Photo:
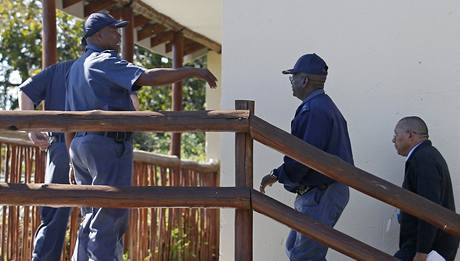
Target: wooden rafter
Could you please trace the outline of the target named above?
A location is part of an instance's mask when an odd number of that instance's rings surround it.
[[[157,35],[165,31],[166,31],[166,27],[158,23],[154,23],[156,24],[148,24],[142,28],[143,29],[137,31],[137,40],[140,41],[149,37],[154,36],[152,35]]]
[[[129,2],[129,7],[132,8],[134,14],[133,23],[134,28],[142,27],[138,32],[138,41],[156,35],[151,41],[154,45],[159,45],[155,43],[160,41],[160,44],[166,42],[171,41],[170,38],[164,39],[156,37],[166,30],[175,31],[179,31],[183,33],[184,37],[191,40],[196,43],[200,44],[204,47],[219,53],[221,52],[221,45],[218,43],[202,35],[191,30],[183,25],[178,23],[171,18],[157,11],[153,8],[145,3],[141,0],[132,1],[124,0],[62,0],[62,5],[64,9],[80,2],[84,3],[84,17],[87,17],[91,13],[103,10],[108,10],[119,20],[120,15],[116,12],[118,8],[125,5]],[[146,26],[152,24],[156,27],[151,31]],[[166,46],[167,52],[171,51],[172,47],[169,45]],[[196,46],[185,51],[187,52],[199,48]],[[163,26],[164,30],[160,30],[159,26]]]
[[[62,4],[64,9],[65,8],[66,8],[77,3],[81,2],[81,0],[63,0]]]
[[[156,35],[155,37],[151,38],[150,42],[150,46],[153,47],[154,47],[163,43],[172,41],[174,36],[174,32],[170,31],[166,31]]]
[[[162,24],[171,30],[176,31],[181,31],[185,37],[203,45],[204,46],[218,53],[222,52],[221,51],[221,45],[218,43],[204,36],[189,29],[178,23],[170,17],[167,16],[159,12],[150,6],[141,1],[134,1],[132,6],[133,10],[136,14],[142,14],[146,17],[150,17],[152,21],[156,21]]]
[[[184,56],[191,54],[199,50],[206,48],[206,47],[192,40],[185,38]],[[166,43],[165,48],[165,53],[168,53],[172,51],[172,43],[168,42],[170,43]]]
[[[184,52],[184,56],[191,54],[197,51],[205,48],[204,46],[200,44],[195,42],[195,43],[192,44],[185,47]]]
[[[86,17],[90,15],[92,13],[102,10],[111,8],[116,2],[113,0],[97,0],[99,1],[94,1],[84,6],[84,16]]]
[[[134,23],[133,25],[134,27],[143,26],[151,21],[151,20],[142,15],[137,15],[135,16],[134,17]]]
[[[170,42],[166,43],[165,48],[165,53],[168,53],[172,51],[172,44],[173,43]]]

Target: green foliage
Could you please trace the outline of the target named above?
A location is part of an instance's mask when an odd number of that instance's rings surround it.
[[[159,87],[144,87],[138,93],[141,110],[162,111],[166,111],[171,110],[171,103],[172,99],[170,86],[163,86]],[[183,102],[184,110],[203,110],[205,107],[205,81],[192,78],[184,81],[183,88]],[[171,133],[137,133],[134,138],[135,148],[148,151],[164,154],[168,155],[171,137]],[[184,133],[182,136],[181,153],[183,158],[201,161],[205,160],[205,133]],[[134,62],[146,68],[152,68],[171,67],[171,62],[168,58],[166,63],[162,61],[162,56],[153,53],[141,47],[136,46]],[[206,60],[204,56],[196,60],[192,63],[184,65],[186,66],[199,67],[206,67]]]
[[[0,63],[0,109],[14,109],[18,107],[17,96],[17,88],[20,83],[41,70],[42,56],[42,42],[41,38],[42,22],[42,5],[40,0],[25,0],[21,1],[3,0],[0,6]],[[76,59],[81,53],[80,39],[83,34],[83,21],[58,10],[56,15],[57,27],[57,43],[58,61]],[[141,110],[162,111],[171,110],[171,86],[165,86],[161,87],[144,87],[138,93]],[[187,79],[183,85],[183,98],[184,110],[203,110],[205,103],[205,82],[197,79]],[[164,154],[168,154],[171,137],[170,133],[140,133],[135,135],[135,148]],[[182,144],[181,148],[183,158],[198,160],[205,160],[205,133],[184,133],[182,137]],[[171,67],[171,61],[144,48],[135,46],[135,63],[147,68]],[[206,67],[206,58],[201,58],[185,66]]]

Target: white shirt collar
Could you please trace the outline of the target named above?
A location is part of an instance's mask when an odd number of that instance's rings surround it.
[[[412,147],[408,154],[406,158],[406,162],[408,160],[415,149],[422,143],[424,142],[422,140],[421,142]]]

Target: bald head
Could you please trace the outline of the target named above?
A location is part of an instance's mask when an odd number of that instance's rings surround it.
[[[403,156],[407,156],[411,149],[418,144],[428,139],[428,129],[424,121],[420,117],[414,116],[410,116],[401,119],[397,124],[394,131],[393,142],[398,153]]]
[[[398,123],[396,127],[401,130],[415,134],[423,137],[428,138],[428,129],[426,124],[420,117],[416,116],[409,116],[401,119]]]

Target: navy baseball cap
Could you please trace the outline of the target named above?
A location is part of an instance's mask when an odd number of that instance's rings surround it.
[[[328,67],[324,60],[316,54],[314,53],[312,54],[306,54],[300,57],[297,61],[292,69],[282,71],[283,74],[291,74],[302,73],[318,75],[327,75]]]
[[[120,20],[118,20],[114,18],[110,15],[106,13],[99,12],[95,12],[88,16],[88,17],[85,22],[84,27],[84,38],[89,37],[97,32],[103,28],[107,26],[113,26],[118,28],[123,27],[125,27],[128,23],[128,21]]]

